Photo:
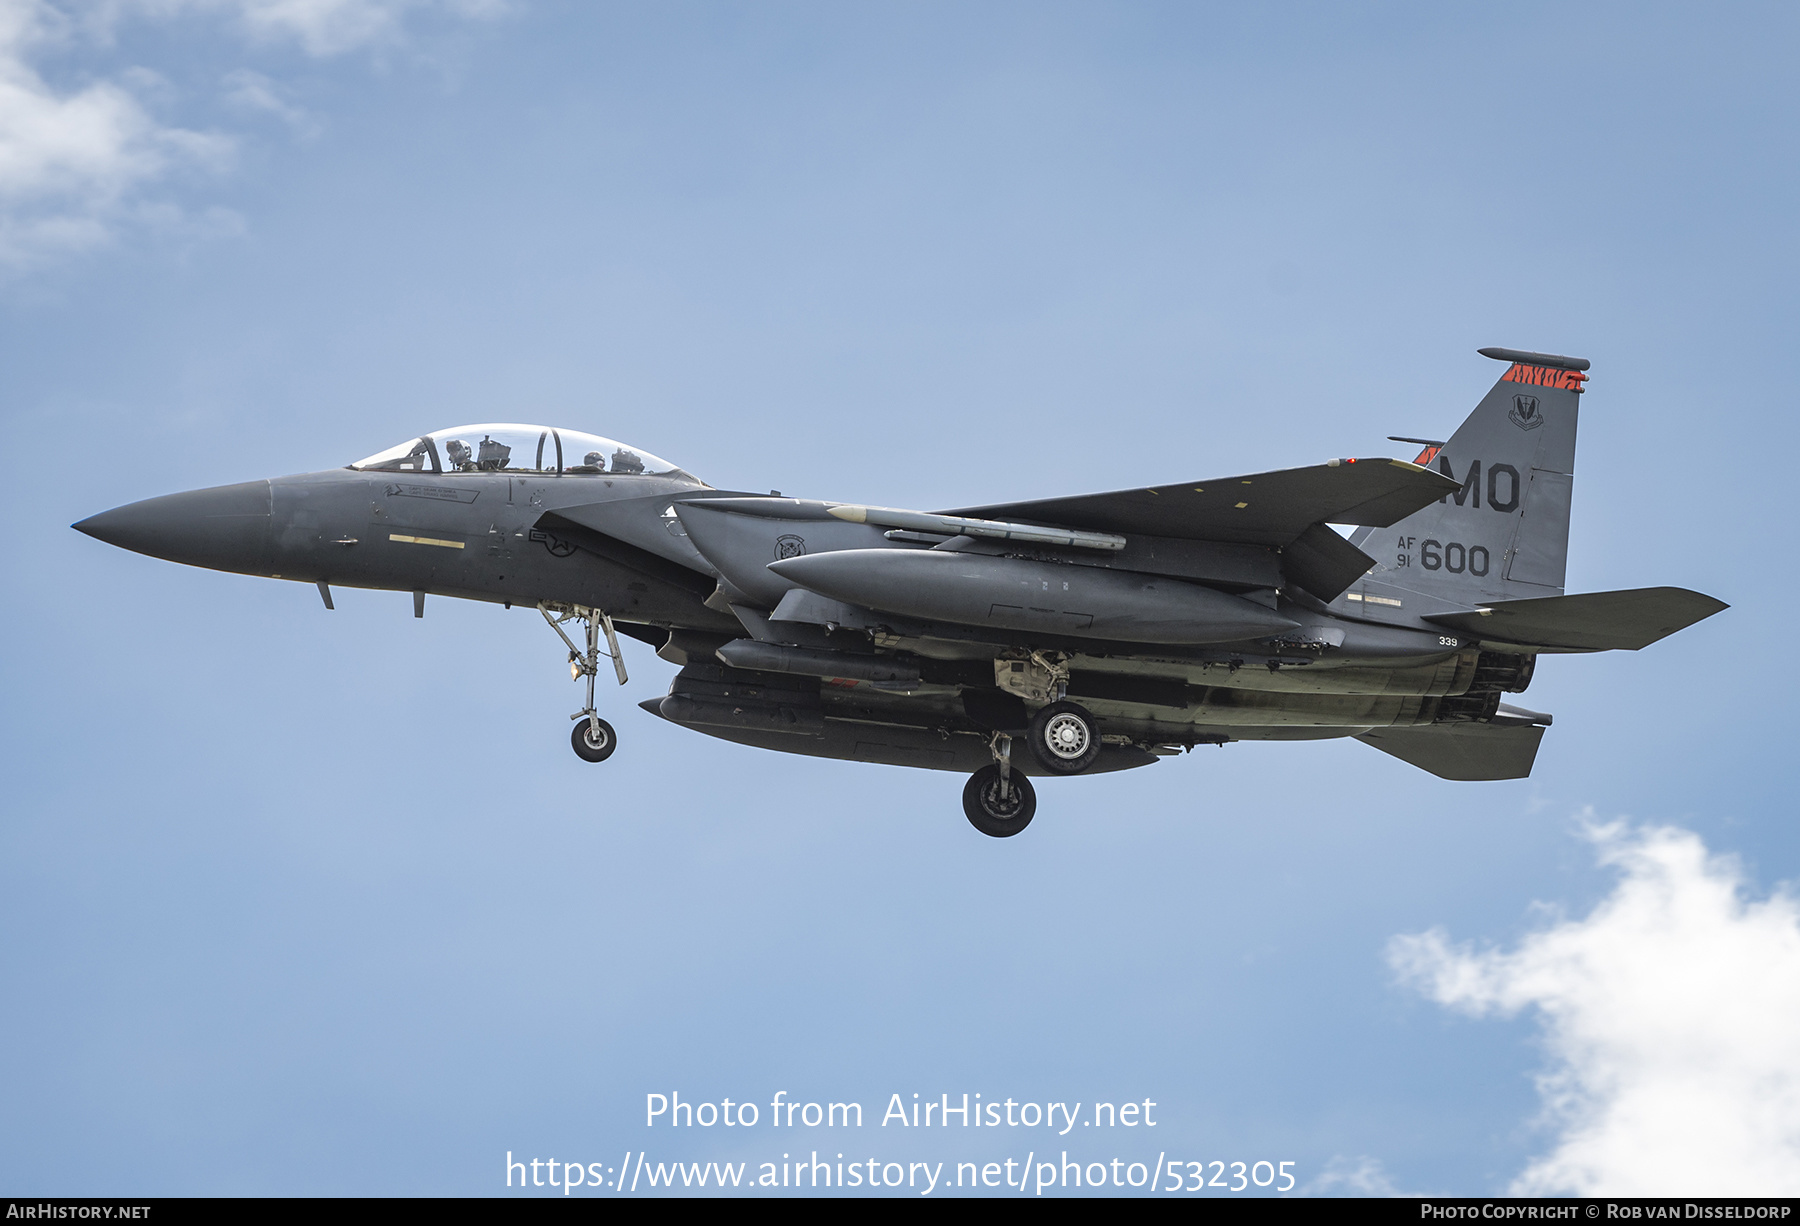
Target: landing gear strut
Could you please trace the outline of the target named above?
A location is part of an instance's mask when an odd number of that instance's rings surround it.
[[[977,830],[992,837],[1003,838],[1017,834],[1029,824],[1035,813],[1036,802],[1035,791],[1028,779],[1011,768],[1011,737],[997,732],[989,745],[996,763],[980,768],[970,777],[963,791],[963,805],[967,818]]]
[[[540,602],[537,607],[547,622],[568,647],[571,680],[586,676],[586,706],[569,718],[580,721],[572,730],[572,745],[577,755],[589,762],[602,762],[612,755],[617,743],[612,725],[598,716],[595,704],[595,684],[600,656],[611,658],[619,685],[625,685],[628,679],[611,618],[603,610],[577,605],[556,605]],[[585,648],[579,647],[563,628],[564,623],[572,620],[583,628]],[[599,639],[603,632],[609,650],[602,652],[599,648]]]

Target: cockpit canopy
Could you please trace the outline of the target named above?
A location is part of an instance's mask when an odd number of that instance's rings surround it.
[[[588,433],[523,424],[497,423],[454,427],[414,438],[350,465],[353,470],[377,472],[411,472],[441,474],[495,472],[585,476],[664,476],[700,484],[690,473],[646,451]]]

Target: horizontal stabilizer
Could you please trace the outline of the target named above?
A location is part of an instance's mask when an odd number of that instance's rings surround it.
[[[1358,740],[1439,777],[1455,781],[1491,781],[1524,778],[1530,775],[1545,728],[1534,724],[1512,721],[1507,724],[1462,723],[1375,729],[1358,736]]]
[[[1388,459],[1339,460],[1309,467],[1148,488],[958,509],[943,514],[1042,523],[1094,531],[1276,546],[1288,545],[1315,523],[1385,527],[1461,488],[1461,483],[1408,462]]]
[[[1495,602],[1477,611],[1433,615],[1425,619],[1488,641],[1577,651],[1638,650],[1730,606],[1709,596],[1681,588],[1661,587]]]

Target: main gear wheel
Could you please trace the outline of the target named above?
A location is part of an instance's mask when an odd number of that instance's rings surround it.
[[[1027,736],[1032,755],[1045,769],[1060,774],[1078,774],[1088,769],[1098,759],[1101,743],[1092,715],[1078,704],[1062,701],[1045,706],[1032,719]]]
[[[963,791],[963,803],[966,815],[973,826],[982,833],[997,838],[1011,837],[1024,829],[1032,821],[1036,806],[1035,791],[1028,779],[1017,771],[1008,771],[1004,778],[1000,766],[991,764],[976,771],[967,782]]]

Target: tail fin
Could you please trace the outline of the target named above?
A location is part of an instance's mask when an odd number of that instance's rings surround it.
[[[1462,489],[1387,528],[1372,531],[1356,544],[1384,560],[1385,582],[1461,603],[1558,595],[1564,587],[1579,400],[1588,360],[1486,347],[1480,354],[1510,363],[1509,368],[1448,441],[1439,446],[1428,445],[1417,461],[1463,483]]]

